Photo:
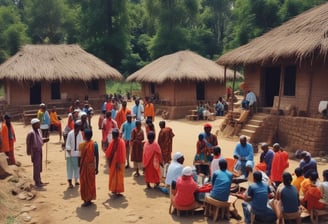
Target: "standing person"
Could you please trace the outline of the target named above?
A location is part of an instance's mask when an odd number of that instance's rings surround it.
[[[137,120],[135,124],[136,124],[136,127],[132,130],[131,137],[131,142],[130,140],[131,146],[131,161],[134,163],[134,167],[136,170],[134,177],[138,177],[140,176],[139,169],[142,169],[143,148],[144,132],[141,128],[141,121]]]
[[[211,156],[212,158],[211,152],[212,150],[208,148],[203,134],[199,134],[198,136],[198,140],[196,144],[196,153],[195,158],[194,160],[197,172],[197,174],[203,174],[206,176],[210,175],[209,174],[209,165],[212,159]]]
[[[162,157],[164,165],[167,164],[169,164],[172,159],[171,157],[172,151],[173,137],[175,136],[173,132],[172,128],[166,126],[166,124],[164,120],[163,120],[159,122],[159,124],[160,130],[158,136],[158,143],[160,146],[162,153]]]
[[[272,162],[272,166],[270,178],[270,179],[273,183],[274,181],[275,187],[278,187],[282,181],[282,175],[285,170],[289,166],[288,157],[286,159],[286,154],[281,152],[280,147],[281,146],[277,143],[276,142],[273,146],[273,150],[275,153]]]
[[[8,165],[16,165],[16,162],[14,154],[14,143],[16,140],[14,129],[11,122],[11,117],[7,114],[5,114],[4,117],[4,121],[2,122],[1,133],[1,143],[0,152],[4,152],[7,155],[8,159],[7,158]]]
[[[145,177],[145,181],[147,184],[147,188],[151,188],[150,183],[155,183],[155,187],[158,187],[162,176],[161,173],[160,167],[162,163],[162,158],[161,151],[160,147],[157,142],[153,141],[155,140],[155,135],[153,132],[149,132],[147,136],[148,141],[144,144],[143,160],[144,173]]]
[[[122,124],[127,120],[127,114],[130,114],[131,112],[127,107],[127,103],[128,102],[124,101],[122,103],[122,108],[118,111],[116,116],[116,120],[118,127],[118,129],[121,129]]]
[[[153,123],[155,118],[155,113],[154,106],[149,97],[145,97],[144,113],[144,115],[146,119],[150,119]]]
[[[59,141],[61,141],[62,137],[62,131],[61,118],[60,120],[56,110],[56,106],[53,106],[53,107],[50,113],[50,125],[53,125],[57,130],[59,134]]]
[[[91,200],[96,200],[96,176],[98,173],[99,159],[98,144],[91,139],[93,134],[91,129],[84,130],[85,141],[79,144],[80,157],[79,161],[80,171],[80,190],[81,198],[84,202],[82,205],[83,208],[92,204]]]
[[[118,128],[117,123],[116,121],[112,119],[111,114],[112,116],[112,112],[107,110],[105,119],[103,120],[102,127],[102,148],[104,152],[107,149],[108,145],[112,139],[112,131],[114,128]]]
[[[232,173],[227,170],[227,161],[224,159],[220,159],[219,162],[219,167],[220,169],[215,171],[213,174],[212,183],[212,189],[210,193],[210,196],[215,199],[224,202],[228,201],[229,196],[230,194],[230,190],[233,176]]]
[[[74,130],[71,130],[68,134],[66,144],[66,159],[67,177],[69,188],[73,188],[72,179],[74,174],[75,181],[75,185],[78,186],[79,184],[78,179],[79,181],[79,163],[78,165],[80,155],[79,148],[79,144],[83,142],[83,137],[81,131],[81,121],[77,120],[74,125]]]
[[[142,121],[144,118],[144,109],[143,105],[140,104],[140,99],[136,99],[135,102],[135,104],[132,109],[132,112],[136,119],[137,120]]]
[[[221,148],[218,146],[213,149],[213,159],[210,166],[211,180],[212,180],[214,172],[217,170],[220,170],[219,163],[220,160],[224,158],[221,157]]]
[[[256,170],[253,174],[254,183],[249,186],[246,194],[238,194],[237,196],[242,199],[246,201],[242,203],[244,214],[246,224],[251,224],[250,215],[251,210],[255,215],[255,219],[261,221],[261,223],[264,223],[276,221],[276,216],[273,210],[268,203],[268,196],[273,197],[271,190],[267,184],[262,181],[262,173]]]
[[[241,136],[240,137],[240,141],[236,146],[235,148],[233,157],[238,160],[236,164],[237,170],[241,170],[243,177],[243,178],[247,178],[250,171],[251,172],[252,172],[254,165],[254,156],[253,149],[252,145],[247,142],[247,137],[243,135]]]
[[[205,143],[206,141],[207,148],[210,149],[211,154],[213,152],[213,148],[218,145],[218,141],[217,136],[211,133],[212,127],[212,125],[208,123],[207,123],[205,124],[204,125],[204,134],[203,132]]]
[[[109,170],[109,190],[114,194],[117,196],[121,196],[121,193],[124,192],[124,178],[125,168],[126,152],[125,143],[119,136],[119,130],[115,127],[112,132],[113,138],[113,139],[109,145],[105,153],[108,162]]]
[[[26,144],[27,154],[31,156],[31,160],[33,164],[33,177],[35,184],[36,187],[40,187],[44,186],[44,184],[41,180],[42,164],[42,147],[44,143],[49,141],[49,138],[42,138],[42,134],[40,128],[40,120],[34,117],[31,121],[32,129],[27,135],[26,140]]]
[[[136,126],[135,121],[132,121],[132,116],[129,112],[126,116],[126,120],[121,127],[122,138],[125,142],[126,150],[126,160],[127,164],[126,164],[125,168],[130,168],[130,151],[131,145],[130,143],[131,139],[131,135],[133,130]]]
[[[263,169],[268,177],[271,173],[272,161],[274,156],[274,152],[270,149],[269,150],[269,145],[266,143],[262,143],[261,146],[262,152],[260,156],[260,164],[263,164],[265,169]]]
[[[49,137],[50,118],[50,116],[47,110],[46,109],[46,105],[43,103],[41,103],[40,106],[40,108],[37,113],[37,117],[40,121],[40,128],[42,132],[42,137],[47,138]]]

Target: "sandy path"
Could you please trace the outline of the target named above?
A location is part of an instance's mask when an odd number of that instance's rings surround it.
[[[32,220],[38,223],[120,223],[212,223],[212,220],[204,217],[200,213],[192,217],[181,216],[183,217],[172,216],[168,214],[169,202],[169,198],[157,190],[147,190],[144,182],[143,175],[137,178],[133,177],[133,170],[127,168],[125,178],[125,188],[124,197],[117,198],[111,196],[108,190],[108,174],[104,157],[100,149],[100,162],[99,173],[96,178],[97,184],[97,198],[92,206],[85,208],[81,207],[82,202],[80,197],[78,188],[71,189],[67,189],[66,176],[66,168],[64,154],[58,141],[58,137],[57,133],[52,133],[48,145],[48,164],[47,169],[42,173],[43,181],[50,182],[43,191],[39,191],[37,196],[31,203],[37,206],[37,210],[30,212]],[[198,134],[203,131],[203,127],[204,121],[190,121],[183,119],[174,121],[167,120],[167,126],[171,127],[175,134],[173,146],[173,153],[179,151],[185,154],[185,165],[192,165],[192,161],[195,153],[195,147]],[[16,150],[16,158],[22,163],[22,167],[26,170],[26,176],[32,179],[32,166],[29,158],[25,153],[25,137],[31,126],[24,126],[20,123],[14,123],[14,127],[17,135]],[[219,138],[219,145],[221,146],[223,156],[230,157],[234,149],[236,143],[236,139],[223,139]],[[100,143],[101,135],[101,131],[97,129],[98,115],[92,119],[94,130],[94,139]],[[210,122],[213,126],[214,131],[218,129],[221,118]],[[159,129],[158,122],[162,119],[156,116],[155,125],[157,133]],[[290,161],[291,172],[297,164],[297,161]],[[226,221],[219,221],[223,223],[239,223],[235,220],[231,218],[230,222]],[[238,201],[239,212],[242,216],[242,211]],[[256,154],[256,162],[260,154]],[[66,124],[66,119],[64,119],[62,124]],[[320,174],[323,167],[325,166],[320,166]],[[44,146],[44,153],[47,147]]]

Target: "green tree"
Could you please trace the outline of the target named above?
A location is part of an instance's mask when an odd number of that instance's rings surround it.
[[[0,6],[0,64],[9,57],[17,52],[22,44],[30,42],[26,32],[27,28],[20,20],[20,17],[17,8],[14,6]]]
[[[67,41],[68,37],[68,31],[74,30],[75,23],[72,16],[67,4],[65,0],[28,0],[23,3],[25,3],[24,7],[26,19],[29,29],[29,34],[31,38],[33,43],[50,43],[54,44],[63,43]]]
[[[76,1],[76,4],[79,4],[81,8],[80,17],[80,33],[79,42],[90,52],[101,58],[108,63],[117,68],[121,68],[123,59],[127,56],[129,48],[130,37],[129,30],[129,19],[127,11],[127,0],[95,0],[91,1],[87,0]]]
[[[149,48],[150,54],[153,59],[164,55],[189,48],[192,44],[190,41],[191,34],[190,30],[196,22],[199,5],[197,0],[179,0],[146,0],[146,8],[149,14],[155,21],[156,32],[151,41]]]
[[[232,10],[232,21],[229,25],[229,28],[225,31],[227,31],[227,36],[225,40],[225,49],[227,50],[232,49],[239,46],[247,43],[254,38],[261,35],[266,32],[280,24],[278,13],[279,7],[279,0],[236,0],[234,6]]]

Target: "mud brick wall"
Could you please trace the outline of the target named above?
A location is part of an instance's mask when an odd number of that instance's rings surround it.
[[[278,132],[278,139],[282,145],[287,145],[289,149],[288,151],[302,149],[310,152],[314,156],[320,156],[328,154],[328,136],[327,138],[328,130],[328,120],[319,119],[302,117],[280,117]]]
[[[250,141],[254,143],[266,142],[271,145],[276,142],[279,142],[282,147],[288,152],[292,154],[299,149],[308,151],[314,156],[319,156],[328,155],[328,120],[311,118],[303,117],[279,116],[271,115],[264,120],[262,126],[259,128],[257,130]]]

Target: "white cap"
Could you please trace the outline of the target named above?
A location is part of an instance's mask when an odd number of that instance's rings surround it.
[[[183,168],[182,175],[187,176],[191,176],[192,174],[192,168],[189,166],[187,166]]]
[[[173,160],[176,161],[180,158],[184,156],[181,152],[176,152],[173,157]]]
[[[31,123],[32,125],[40,122],[40,120],[36,118],[33,118],[31,121]]]

